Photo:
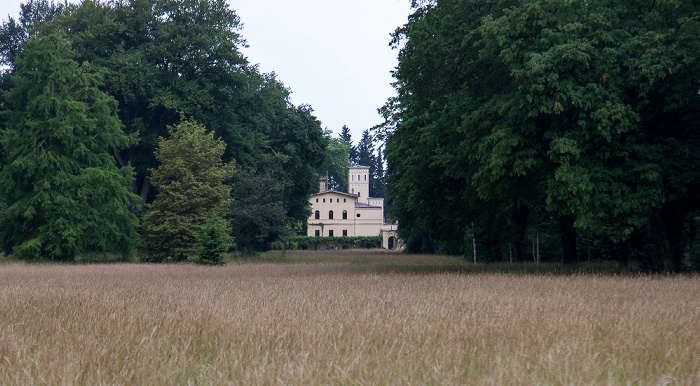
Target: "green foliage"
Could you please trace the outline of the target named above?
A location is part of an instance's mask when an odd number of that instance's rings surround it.
[[[350,154],[351,144],[340,138],[334,138],[330,137],[330,132],[325,132],[328,143],[326,153],[326,158],[323,165],[319,171],[321,177],[328,176],[327,185],[328,190],[334,190],[344,192],[348,192],[348,167],[350,164]]]
[[[0,241],[3,249],[21,259],[47,258],[51,259],[72,260],[77,254],[85,252],[117,252],[127,257],[133,250],[138,220],[128,209],[138,201],[127,191],[132,179],[132,169],[128,167],[118,168],[111,151],[131,145],[134,140],[124,134],[116,114],[117,102],[98,88],[102,83],[102,74],[87,63],[75,62],[69,42],[58,35],[28,40],[23,52],[15,58],[15,71],[12,81],[14,86],[5,96],[6,107],[1,114],[5,124],[0,136],[4,157],[0,178],[0,201],[6,204],[0,219]]]
[[[289,249],[319,249],[320,245],[324,245],[329,249],[335,247],[339,247],[343,249],[356,248],[366,248],[368,249],[381,247],[382,240],[382,236],[355,236],[325,237],[303,236],[294,236],[283,239],[282,246],[285,246]],[[283,248],[274,248],[278,250]],[[275,245],[279,247],[279,243]]]
[[[33,0],[24,8],[19,22],[7,21],[0,29],[0,56],[11,69],[17,52],[21,52],[28,35],[64,30],[75,48],[79,61],[87,60],[105,70],[105,88],[120,104],[119,116],[127,133],[138,133],[140,141],[117,153],[116,158],[121,165],[132,165],[137,175],[130,189],[142,197],[141,206],[155,198],[147,171],[157,166],[154,150],[159,137],[164,136],[168,126],[177,125],[183,115],[203,124],[227,144],[224,161],[235,160],[239,166],[254,168],[258,173],[284,182],[285,188],[281,197],[288,217],[299,220],[308,218],[307,196],[318,187],[316,172],[323,160],[325,148],[321,126],[309,106],[294,106],[289,103],[290,91],[272,74],[261,74],[256,66],[248,63],[241,51],[244,41],[240,34],[241,21],[225,0],[183,0],[85,1],[78,4],[57,4]]]
[[[227,233],[225,224],[223,220],[219,218],[215,218],[207,221],[200,231],[197,235],[197,254],[198,256],[197,263],[204,265],[225,265],[228,261],[224,255],[231,247],[230,237]]]
[[[388,169],[391,200],[403,234],[418,237],[424,230],[443,252],[464,253],[471,248],[471,231],[482,245],[514,244],[517,255],[523,255],[525,235],[554,217],[562,243],[563,261],[572,262],[577,260],[576,239],[581,231],[620,245],[628,242],[629,255],[647,270],[681,270],[682,256],[690,240],[682,238],[684,225],[700,206],[700,155],[689,150],[700,146],[700,100],[697,95],[700,70],[698,59],[699,2],[559,1],[552,0],[483,2],[475,0],[417,2],[408,23],[394,33],[394,46],[401,47],[396,75],[398,96],[385,105]]]
[[[230,188],[224,183],[233,175],[234,167],[232,163],[223,163],[221,159],[226,147],[222,140],[214,138],[214,134],[207,131],[205,127],[189,119],[170,129],[169,139],[161,138],[155,154],[161,165],[151,171],[151,182],[158,191],[158,195],[154,203],[148,206],[149,210],[142,218],[142,237],[138,246],[148,255],[147,260],[157,262],[163,261],[169,258],[181,262],[197,252],[197,236],[208,221],[216,221],[224,216],[230,203]]]
[[[235,175],[230,184],[233,200],[228,209],[228,217],[230,221],[232,232],[242,252],[246,255],[251,250],[266,250],[268,244],[286,233],[288,220],[282,198],[285,185],[280,181],[268,175],[260,175],[251,169],[241,169]]]

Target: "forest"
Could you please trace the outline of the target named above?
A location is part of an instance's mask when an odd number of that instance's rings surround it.
[[[605,258],[649,272],[677,272],[700,263],[700,62],[700,1],[661,0],[639,1],[619,0],[551,1],[414,0],[408,23],[395,31],[392,44],[399,52],[399,64],[394,73],[397,93],[382,109],[386,121],[380,131],[386,138],[388,197],[410,251],[454,253],[483,261],[562,261],[566,264]]]
[[[5,21],[0,29],[0,56],[4,70],[1,77],[2,167],[0,174],[2,213],[0,220],[0,244],[5,252],[21,258],[73,259],[78,253],[94,251],[132,254],[136,246],[148,252],[149,260],[180,259],[193,252],[205,223],[250,245],[262,245],[308,218],[307,197],[317,186],[317,175],[325,160],[329,139],[308,105],[293,106],[289,101],[289,90],[271,74],[263,74],[240,53],[245,41],[240,34],[240,19],[224,0],[199,1],[138,0],[130,1],[84,1],[78,5],[34,0],[23,4],[20,19]],[[264,215],[249,219],[236,206],[264,210]],[[232,230],[223,223],[238,224]]]
[[[345,126],[337,139],[318,121],[310,105],[292,105],[288,88],[273,74],[263,73],[240,52],[245,43],[239,18],[224,0],[130,0],[86,1],[76,4],[33,0],[24,4],[18,20],[10,18],[0,26],[0,247],[4,253],[28,260],[39,258],[71,260],[81,253],[116,253],[128,257],[138,250],[146,261],[183,261],[196,254],[205,262],[219,263],[223,252],[235,248],[244,252],[268,249],[274,241],[301,232],[309,215],[308,196],[318,190],[318,177],[328,177],[329,189],[346,190],[348,164],[370,165],[370,196],[385,197],[390,220],[397,221],[408,251],[459,255],[476,262],[562,262],[566,264],[609,259],[648,272],[675,272],[700,268],[700,22],[700,0],[551,1],[414,0],[407,24],[398,27],[389,43],[399,55],[394,84],[397,94],[379,109],[386,122],[365,130],[356,145]]]
[[[245,252],[268,249],[273,241],[300,233],[309,215],[308,196],[318,190],[318,176],[326,175],[343,185],[349,163],[361,162],[371,166],[373,175],[372,193],[383,196],[383,157],[375,154],[375,139],[368,129],[354,146],[347,126],[339,138],[332,138],[308,105],[292,105],[289,89],[272,74],[263,73],[240,52],[247,43],[241,34],[242,22],[225,0],[145,0],[83,1],[78,4],[40,0],[24,2],[18,19],[5,20],[0,28],[0,187],[0,248],[7,254],[26,260],[41,258],[71,261],[81,253],[116,253],[129,258],[138,250],[146,262],[181,261],[198,254],[212,264],[232,247]]]

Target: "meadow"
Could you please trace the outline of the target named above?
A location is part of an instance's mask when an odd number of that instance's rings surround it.
[[[567,271],[523,265],[493,267],[472,265],[456,258],[355,251],[298,251],[285,253],[272,253],[218,267],[142,264],[27,264],[5,261],[0,264],[0,384],[488,384],[700,384],[700,276],[615,275],[596,267]]]

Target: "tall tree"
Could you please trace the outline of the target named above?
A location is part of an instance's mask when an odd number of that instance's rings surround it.
[[[268,244],[277,239],[285,233],[289,219],[286,215],[284,203],[281,198],[285,187],[283,182],[268,175],[261,175],[252,169],[244,169],[238,171],[230,183],[233,200],[227,213],[231,224],[232,233],[243,254],[247,254],[254,250],[268,250]]]
[[[57,30],[65,31],[76,47],[79,58],[90,61],[106,70],[105,87],[121,105],[120,116],[127,133],[138,133],[140,140],[138,144],[114,153],[121,165],[132,164],[138,174],[130,189],[142,197],[142,204],[152,201],[154,197],[147,171],[157,165],[154,153],[158,138],[165,135],[166,127],[177,124],[183,114],[202,123],[228,144],[223,160],[235,160],[239,165],[255,167],[259,172],[284,181],[286,188],[282,196],[288,216],[305,220],[308,211],[306,197],[317,186],[316,170],[322,162],[325,150],[321,126],[309,106],[293,106],[289,101],[289,90],[272,74],[261,74],[256,66],[250,65],[239,49],[246,43],[240,35],[241,26],[240,19],[224,0],[136,0],[94,1],[86,0],[77,5],[70,4],[63,10],[50,18],[21,17],[20,32],[46,33]],[[12,57],[5,48],[4,35],[0,34],[0,48],[4,57]],[[22,39],[8,39],[9,47],[21,47]],[[34,0],[28,4],[42,4],[46,2]],[[5,23],[4,28],[10,30],[10,23]],[[275,168],[282,161],[284,168]]]
[[[226,146],[222,140],[214,138],[214,133],[208,132],[204,126],[192,121],[184,121],[178,125],[170,128],[169,139],[160,138],[156,154],[160,165],[151,171],[151,181],[158,192],[156,199],[142,219],[142,235],[140,245],[150,261],[160,262],[169,259],[177,261],[185,260],[197,252],[197,238],[208,221],[221,221],[226,213],[230,204],[230,188],[226,183],[233,174],[234,167],[232,163],[223,163],[222,159]]]
[[[354,162],[354,161],[357,157],[357,149],[353,144],[352,138],[351,136],[350,129],[346,126],[348,125],[343,125],[340,135],[340,139],[344,141],[350,148],[349,155],[350,162]]]
[[[15,60],[14,86],[5,97],[6,108],[2,113],[5,126],[0,135],[5,161],[0,172],[0,202],[4,201],[7,206],[0,216],[0,239],[4,250],[24,259],[40,257],[69,260],[84,251],[119,252],[126,256],[132,253],[138,220],[127,208],[138,200],[127,191],[133,177],[131,167],[118,168],[111,154],[111,148],[122,148],[134,142],[123,133],[117,114],[117,102],[99,89],[103,77],[88,64],[75,62],[69,42],[56,34],[48,37],[29,39],[24,50]]]
[[[582,229],[617,243],[626,243],[637,262],[649,270],[680,270],[684,246],[682,226],[700,206],[696,193],[700,185],[699,156],[686,150],[698,145],[699,100],[697,96],[698,68],[697,54],[698,2],[657,1],[649,3],[539,0],[523,3],[504,1],[488,3],[471,0],[418,2],[408,24],[395,32],[395,45],[405,41],[396,73],[399,95],[384,108],[391,134],[387,144],[392,192],[401,225],[434,224],[446,202],[452,202],[453,216],[443,223],[466,234],[471,231],[463,219],[481,221],[485,207],[499,213],[511,213],[509,242],[521,240],[531,214],[546,211],[558,218],[564,262],[577,261],[576,236]],[[445,243],[460,239],[435,231],[430,236]],[[437,182],[443,191],[437,199],[426,195]]]

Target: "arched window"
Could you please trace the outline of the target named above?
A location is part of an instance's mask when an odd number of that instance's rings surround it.
[[[315,211],[315,219],[320,219],[320,213],[317,209],[317,211]]]
[[[342,219],[346,220],[347,218],[347,212],[345,209],[342,214]]]
[[[333,210],[329,211],[329,219],[331,219],[332,221],[333,217],[333,211],[331,211]]]

